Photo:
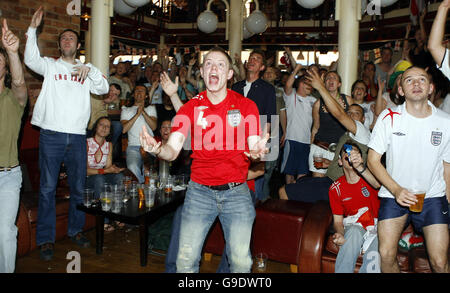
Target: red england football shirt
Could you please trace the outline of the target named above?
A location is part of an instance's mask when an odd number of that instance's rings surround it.
[[[373,218],[378,218],[378,212],[380,204],[378,197],[378,191],[373,188],[362,178],[356,184],[349,184],[346,180],[345,176],[342,176],[331,185],[329,189],[329,194],[330,206],[334,215],[342,215],[345,217],[356,214],[360,208],[368,207],[369,211]]]
[[[246,181],[250,161],[244,153],[249,151],[247,139],[250,136],[260,135],[260,123],[259,114],[256,104],[251,100],[229,89],[226,98],[220,103],[215,105],[210,102],[205,91],[199,94],[180,108],[172,123],[172,132],[181,132],[187,139],[190,130],[192,154],[191,179],[197,183],[207,185],[220,185],[233,182],[242,183]]]

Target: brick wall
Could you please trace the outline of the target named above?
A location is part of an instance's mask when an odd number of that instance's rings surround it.
[[[70,28],[78,32],[80,31],[80,16],[68,16],[66,12],[66,7],[70,0],[0,0],[1,18],[6,18],[10,29],[20,38],[20,53],[23,61],[23,54],[26,42],[25,38],[25,34],[30,23],[33,13],[42,5],[44,9],[43,23],[40,28],[40,33],[38,37],[38,46],[42,56],[55,57],[59,57],[58,43],[58,35],[65,29]],[[42,84],[42,78],[26,68],[25,75],[31,104],[36,99]]]

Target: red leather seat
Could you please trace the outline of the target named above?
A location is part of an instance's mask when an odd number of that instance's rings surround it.
[[[253,255],[262,252],[268,255],[268,259],[291,264],[291,271],[316,272],[320,269],[320,257],[322,249],[322,244],[325,239],[326,232],[331,222],[331,212],[328,203],[320,202],[314,204],[295,201],[288,201],[276,199],[269,199],[264,203],[256,207],[256,216],[252,233],[251,251]],[[217,220],[206,239],[206,242],[204,247],[205,257],[208,261],[209,253],[221,255],[224,248],[224,242],[223,233],[219,222]]]

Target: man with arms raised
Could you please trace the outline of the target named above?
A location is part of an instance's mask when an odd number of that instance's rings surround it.
[[[44,14],[42,6],[34,14],[27,32],[27,41],[24,56],[24,62],[30,69],[44,77],[43,85],[35,106],[31,123],[40,127],[39,150],[40,180],[38,215],[36,233],[36,244],[41,247],[40,256],[42,260],[50,260],[53,256],[53,246],[55,239],[56,217],[55,202],[56,186],[58,181],[60,165],[64,162],[67,172],[70,191],[70,201],[68,225],[68,235],[72,241],[83,247],[89,246],[89,240],[81,233],[85,222],[85,213],[75,207],[82,202],[82,193],[85,186],[87,163],[86,129],[90,116],[90,93],[98,95],[106,94],[109,89],[107,80],[98,69],[90,64],[83,64],[76,56],[81,43],[77,32],[67,29],[60,34],[58,43],[61,54],[59,59],[41,57],[37,43],[36,29],[40,26]]]
[[[410,220],[418,231],[423,230],[427,250],[432,268],[435,272],[448,272],[448,261],[447,257],[449,236],[448,229],[448,199],[450,195],[450,115],[436,108],[427,99],[434,89],[427,71],[418,67],[411,67],[403,73],[398,93],[405,96],[405,103],[396,107],[384,110],[380,115],[375,126],[369,143],[368,166],[382,186],[379,192],[380,202],[378,233],[382,272],[399,272],[396,256],[399,238],[407,224]],[[412,212],[408,209],[418,201],[416,195],[407,190],[412,188],[426,191],[422,212]],[[381,157],[386,152],[386,168],[381,164]]]
[[[246,181],[250,161],[248,157],[255,159],[261,158],[267,151],[265,147],[268,137],[260,138],[259,112],[254,102],[226,88],[227,82],[232,76],[231,59],[223,49],[217,47],[210,50],[205,57],[201,72],[207,89],[182,106],[173,120],[172,131],[167,144],[157,143],[144,128],[141,134],[141,144],[146,151],[156,155],[160,158],[171,161],[177,157],[190,131],[191,135],[192,156],[191,179],[187,190],[181,217],[180,239],[177,260],[177,272],[198,272],[203,242],[217,215],[221,222],[227,243],[227,253],[231,272],[250,272],[252,264],[250,245],[252,227],[255,216],[255,211]]]

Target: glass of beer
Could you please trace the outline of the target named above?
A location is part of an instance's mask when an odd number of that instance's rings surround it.
[[[314,166],[316,169],[320,169],[323,168],[323,155],[320,153],[315,153],[313,156],[314,162]]]
[[[164,185],[164,190],[166,194],[170,194],[173,190],[173,182],[174,182],[172,177],[170,175],[166,180],[165,187]]]
[[[149,185],[150,183],[150,176],[151,174],[149,170],[145,170],[144,173],[145,182],[144,183],[145,185]]]
[[[422,211],[423,207],[424,200],[426,193],[427,192],[421,189],[409,189],[407,190],[415,195],[418,201],[413,206],[412,204],[409,208],[410,211],[419,213]]]

